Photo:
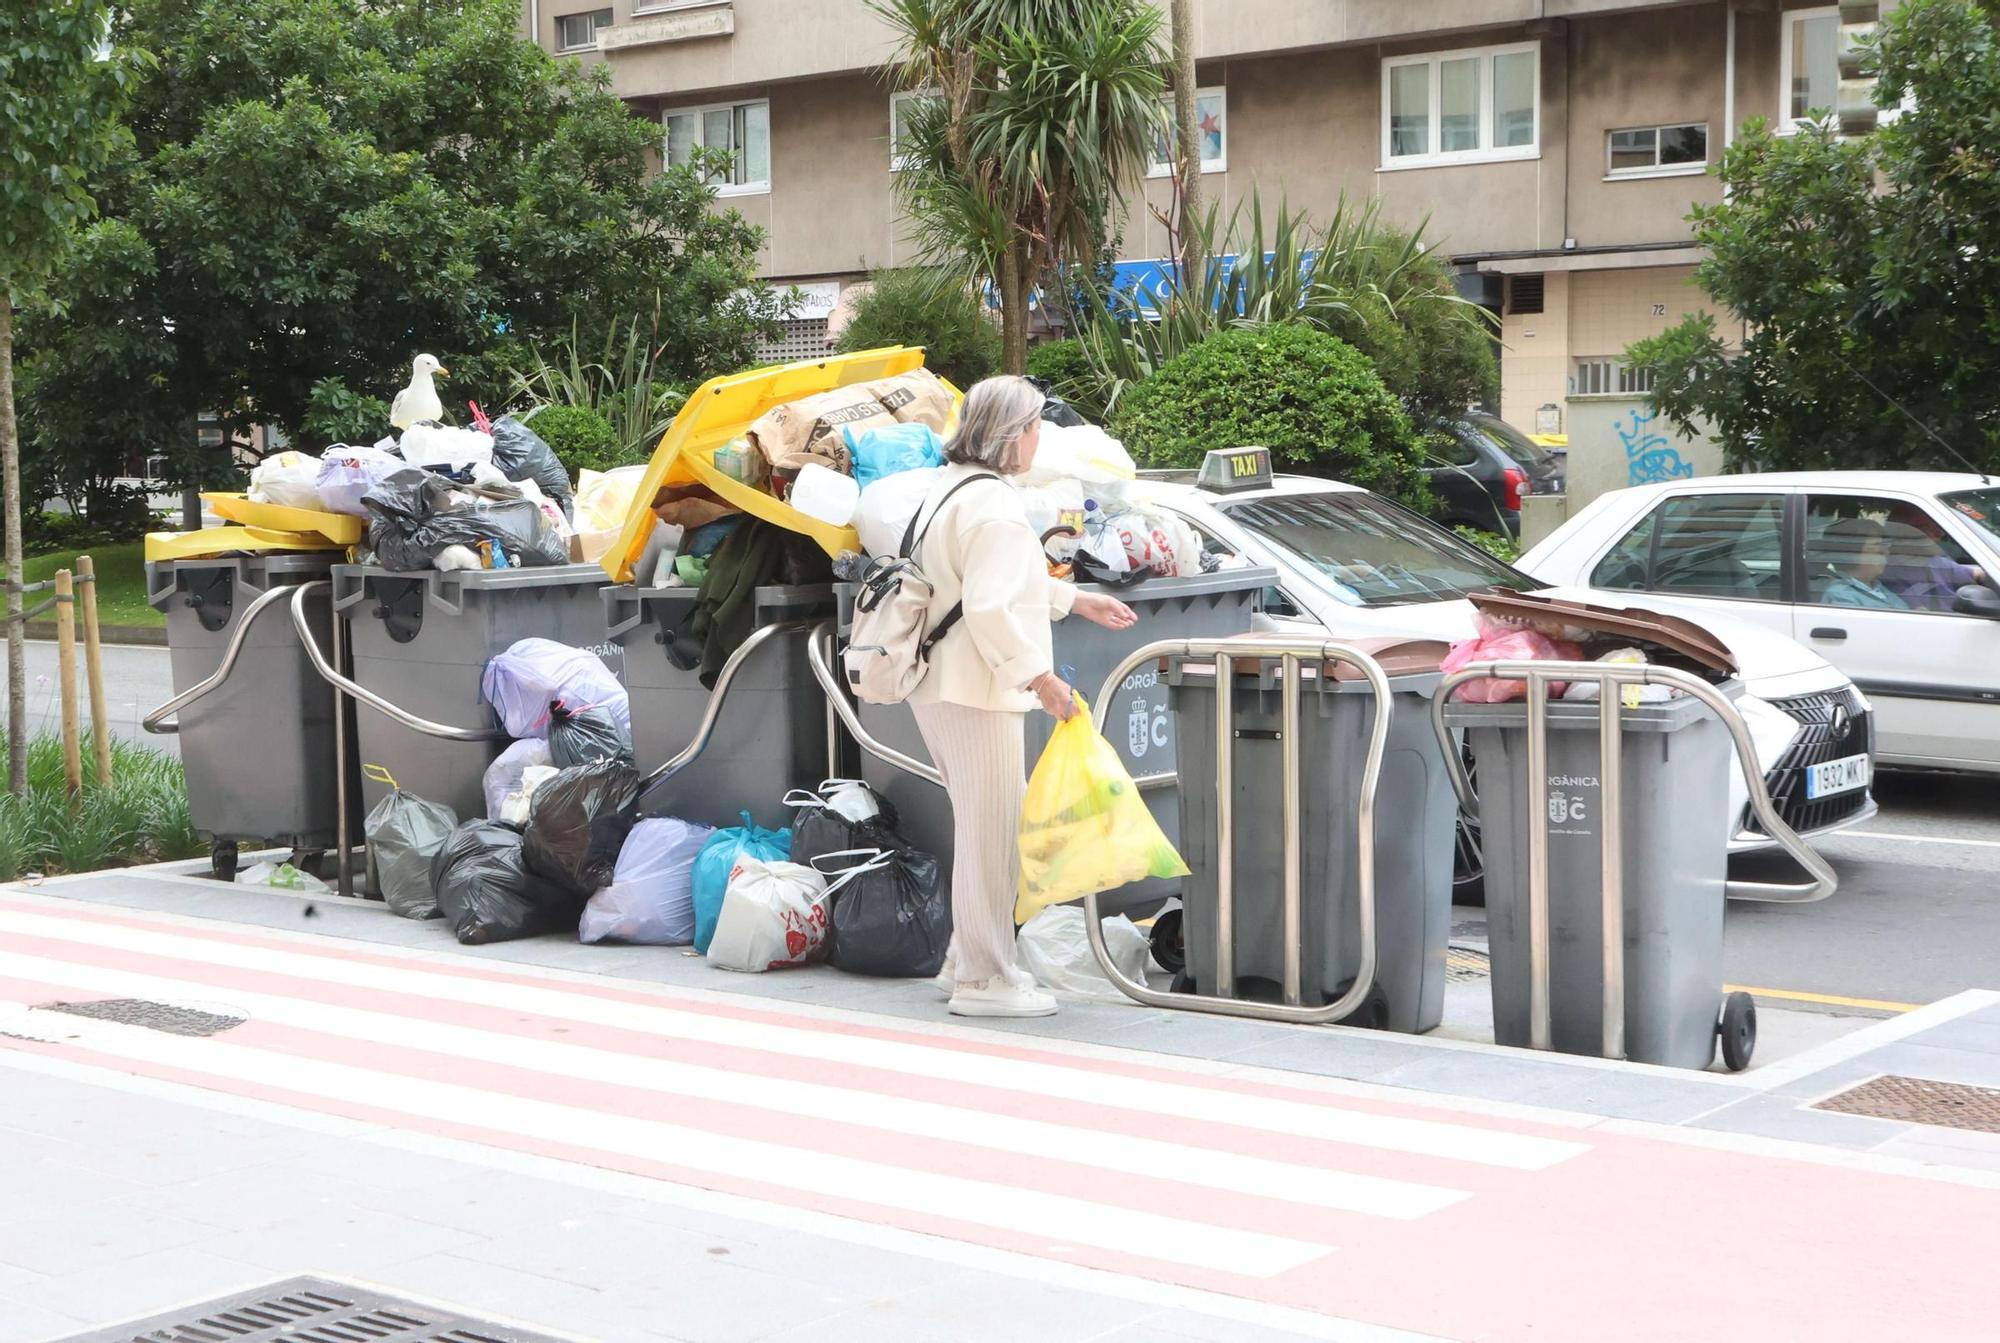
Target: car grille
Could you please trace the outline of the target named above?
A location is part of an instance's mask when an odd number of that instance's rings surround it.
[[[1850,819],[1866,808],[1871,791],[1865,788],[1816,800],[1806,798],[1806,767],[1872,750],[1872,718],[1852,688],[1769,701],[1801,724],[1802,729],[1766,777],[1766,785],[1780,817],[1797,832],[1806,833]],[[1752,812],[1746,807],[1743,827],[1753,834],[1765,833]],[[1844,719],[1836,732],[1835,719]]]

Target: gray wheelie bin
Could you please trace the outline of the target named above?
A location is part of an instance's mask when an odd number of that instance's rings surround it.
[[[452,727],[497,730],[494,740],[465,742],[440,739],[396,722],[363,702],[355,706],[358,761],[384,769],[404,791],[452,807],[462,819],[484,815],[483,773],[508,742],[481,690],[485,662],[520,639],[539,636],[596,653],[616,672],[621,650],[607,640],[601,589],[609,582],[604,570],[594,563],[559,566],[494,570],[393,572],[374,565],[337,565],[333,570],[335,612],[348,623],[354,678],[361,686],[417,716]],[[362,813],[387,793],[388,786],[364,772]]]
[[[332,693],[312,667],[293,624],[287,595],[258,610],[229,678],[178,711],[178,739],[193,825],[214,844],[217,873],[228,875],[239,842],[261,841],[308,853],[333,848],[337,840],[336,763]],[[147,564],[148,601],[166,617],[174,693],[183,694],[215,672],[247,609],[267,592],[325,579],[340,552],[289,552],[164,561]],[[305,608],[323,643],[329,640],[331,613],[325,590],[308,598]]]
[[[1431,642],[1385,645],[1365,641],[1357,646],[1374,656],[1388,677],[1393,706],[1373,817],[1377,960],[1373,989],[1344,1024],[1422,1033],[1440,1024],[1445,988],[1457,798],[1429,718],[1445,645]],[[1360,959],[1358,843],[1361,778],[1375,712],[1372,689],[1352,665],[1307,663],[1300,676],[1301,1005],[1315,1008],[1339,999],[1357,977]],[[1282,683],[1279,658],[1237,657],[1232,675],[1230,755],[1235,997],[1281,1002],[1285,967],[1283,810]],[[1189,990],[1217,993],[1218,789],[1185,786],[1179,790],[1180,847],[1193,875],[1184,880],[1182,924]],[[1183,776],[1219,780],[1214,661],[1174,659],[1167,675]]]
[[[1247,568],[1183,578],[1158,578],[1111,593],[1131,606],[1140,618],[1130,630],[1110,631],[1073,616],[1054,624],[1052,649],[1057,671],[1083,695],[1091,695],[1114,666],[1139,647],[1160,639],[1222,637],[1249,631],[1265,590],[1277,581],[1269,568]],[[1174,733],[1163,675],[1144,669],[1127,678],[1109,712],[1104,735],[1118,748],[1124,765],[1145,791],[1149,807],[1169,840],[1176,838],[1180,825]],[[943,790],[864,753],[859,762],[860,776],[896,804],[900,832],[919,848],[936,853],[948,867],[953,849],[951,806]],[[862,703],[855,706],[864,729],[881,742],[926,763],[931,760],[907,705],[879,706]],[[1179,891],[1179,881],[1150,879],[1105,896],[1102,908],[1111,913],[1157,903]],[[1055,724],[1047,714],[1030,712],[1025,721],[1025,765],[1030,774]]]
[[[764,638],[740,666],[724,694],[713,733],[700,757],[643,796],[643,809],[713,826],[740,825],[739,812],[748,809],[760,825],[783,828],[791,823],[782,799],[791,789],[814,786],[828,776],[827,705],[806,658],[811,625],[832,616],[835,604],[831,585],[772,586],[756,590],[756,629],[782,623],[802,626]],[[621,651],[621,675],[629,693],[637,765],[643,773],[657,769],[691,743],[710,704],[711,692],[699,680],[700,647],[688,632],[697,594],[693,587],[656,588],[616,585],[602,589],[608,637]]]
[[[1712,711],[1692,697],[1620,708],[1625,1050],[1629,1060],[1701,1069],[1714,1059],[1724,995],[1722,962],[1727,846],[1733,824],[1728,783],[1735,766],[1729,732]],[[1594,1056],[1601,1052],[1603,1017],[1603,871],[1601,859],[1599,704],[1585,700],[1547,703],[1549,1014],[1553,1048]],[[1464,731],[1475,759],[1486,868],[1485,886],[1496,1043],[1531,1045],[1531,951],[1528,856],[1529,804],[1527,704],[1517,701],[1497,704],[1450,703],[1443,712],[1446,726]],[[1734,1039],[1742,1039],[1741,1023],[1721,1023]],[[1734,698],[1741,684],[1730,681],[1717,688]]]

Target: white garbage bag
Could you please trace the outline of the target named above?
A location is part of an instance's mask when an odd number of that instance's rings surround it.
[[[825,955],[828,921],[825,878],[814,868],[786,861],[739,857],[730,875],[715,931],[705,954],[710,964],[727,971],[754,972],[809,964]]]
[[[240,871],[235,878],[236,883],[315,894],[329,894],[333,889],[314,876],[288,863],[260,862]]]
[[[310,454],[289,450],[264,458],[251,472],[248,494],[250,502],[316,511],[324,511],[317,485],[322,460]]]
[[[546,738],[530,737],[513,742],[484,771],[482,785],[488,819],[499,820],[502,806],[509,796],[520,790],[525,771],[534,766],[548,767],[553,764]]]
[[[482,697],[491,705],[509,734],[516,738],[547,736],[551,703],[560,698],[573,710],[603,708],[623,731],[630,735],[629,696],[618,678],[594,653],[544,638],[521,639],[488,661],[481,680]]]
[[[1103,973],[1089,944],[1085,910],[1072,904],[1047,907],[1028,921],[1017,933],[1017,952],[1020,965],[1051,991],[1096,998],[1130,1001]],[[1103,920],[1104,936],[1114,964],[1128,977],[1143,984],[1149,955],[1149,937],[1126,916],[1120,915]]]
[[[1131,480],[1137,475],[1134,460],[1118,441],[1096,425],[1063,426],[1045,422],[1041,426],[1039,444],[1032,467],[1015,479],[1017,484],[1041,486],[1065,478],[1091,483]]]
[[[574,524],[584,562],[596,563],[613,548],[631,512],[648,467],[642,464],[616,468],[602,473],[586,469],[579,473],[574,505]]]
[[[360,500],[385,476],[408,465],[401,457],[375,448],[337,445],[324,453],[316,479],[316,488],[321,507],[327,511],[362,517],[368,517],[368,510]]]
[[[672,818],[651,818],[636,822],[619,852],[612,883],[591,895],[579,924],[579,939],[589,944],[607,940],[650,945],[687,945],[694,941],[693,864],[714,828]]]
[[[552,765],[531,765],[523,771],[519,786],[504,798],[498,811],[491,819],[515,826],[526,826],[531,818],[533,801],[538,788],[556,777],[563,771]]]
[[[905,530],[921,508],[943,468],[922,468],[888,475],[862,489],[853,522],[866,551],[875,558],[892,558],[896,556]]]
[[[453,471],[478,464],[492,464],[494,440],[491,435],[476,430],[419,424],[404,431],[400,444],[401,455],[409,464],[447,471]]]

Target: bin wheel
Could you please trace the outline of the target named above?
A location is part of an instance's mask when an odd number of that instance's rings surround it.
[[[1174,973],[1169,986],[1169,992],[1176,994],[1193,994],[1196,990],[1194,982],[1184,968]]]
[[[316,878],[324,877],[325,860],[327,855],[325,850],[294,849],[288,860],[293,867]]]
[[[211,870],[215,879],[234,883],[237,874],[239,851],[238,845],[231,841],[219,841],[211,845]]]
[[[1743,1071],[1749,1064],[1755,1047],[1757,1034],[1757,1016],[1753,998],[1747,992],[1735,991],[1725,997],[1719,1016],[1717,1031],[1723,1063],[1730,1072]]]
[[[1185,969],[1186,960],[1183,933],[1183,910],[1173,909],[1162,913],[1155,918],[1149,933],[1150,953],[1154,961],[1164,970],[1177,974]]]

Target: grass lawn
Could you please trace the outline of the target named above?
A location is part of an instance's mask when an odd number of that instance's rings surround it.
[[[146,598],[143,551],[143,540],[90,547],[97,574],[99,624],[106,625],[164,627],[164,615],[151,607]],[[75,568],[76,551],[66,551],[26,558],[25,581],[31,584],[51,579],[58,568]],[[30,593],[25,600],[30,607],[47,598],[48,592]],[[40,618],[54,619],[53,609]],[[79,611],[78,635],[81,639],[81,616]]]

